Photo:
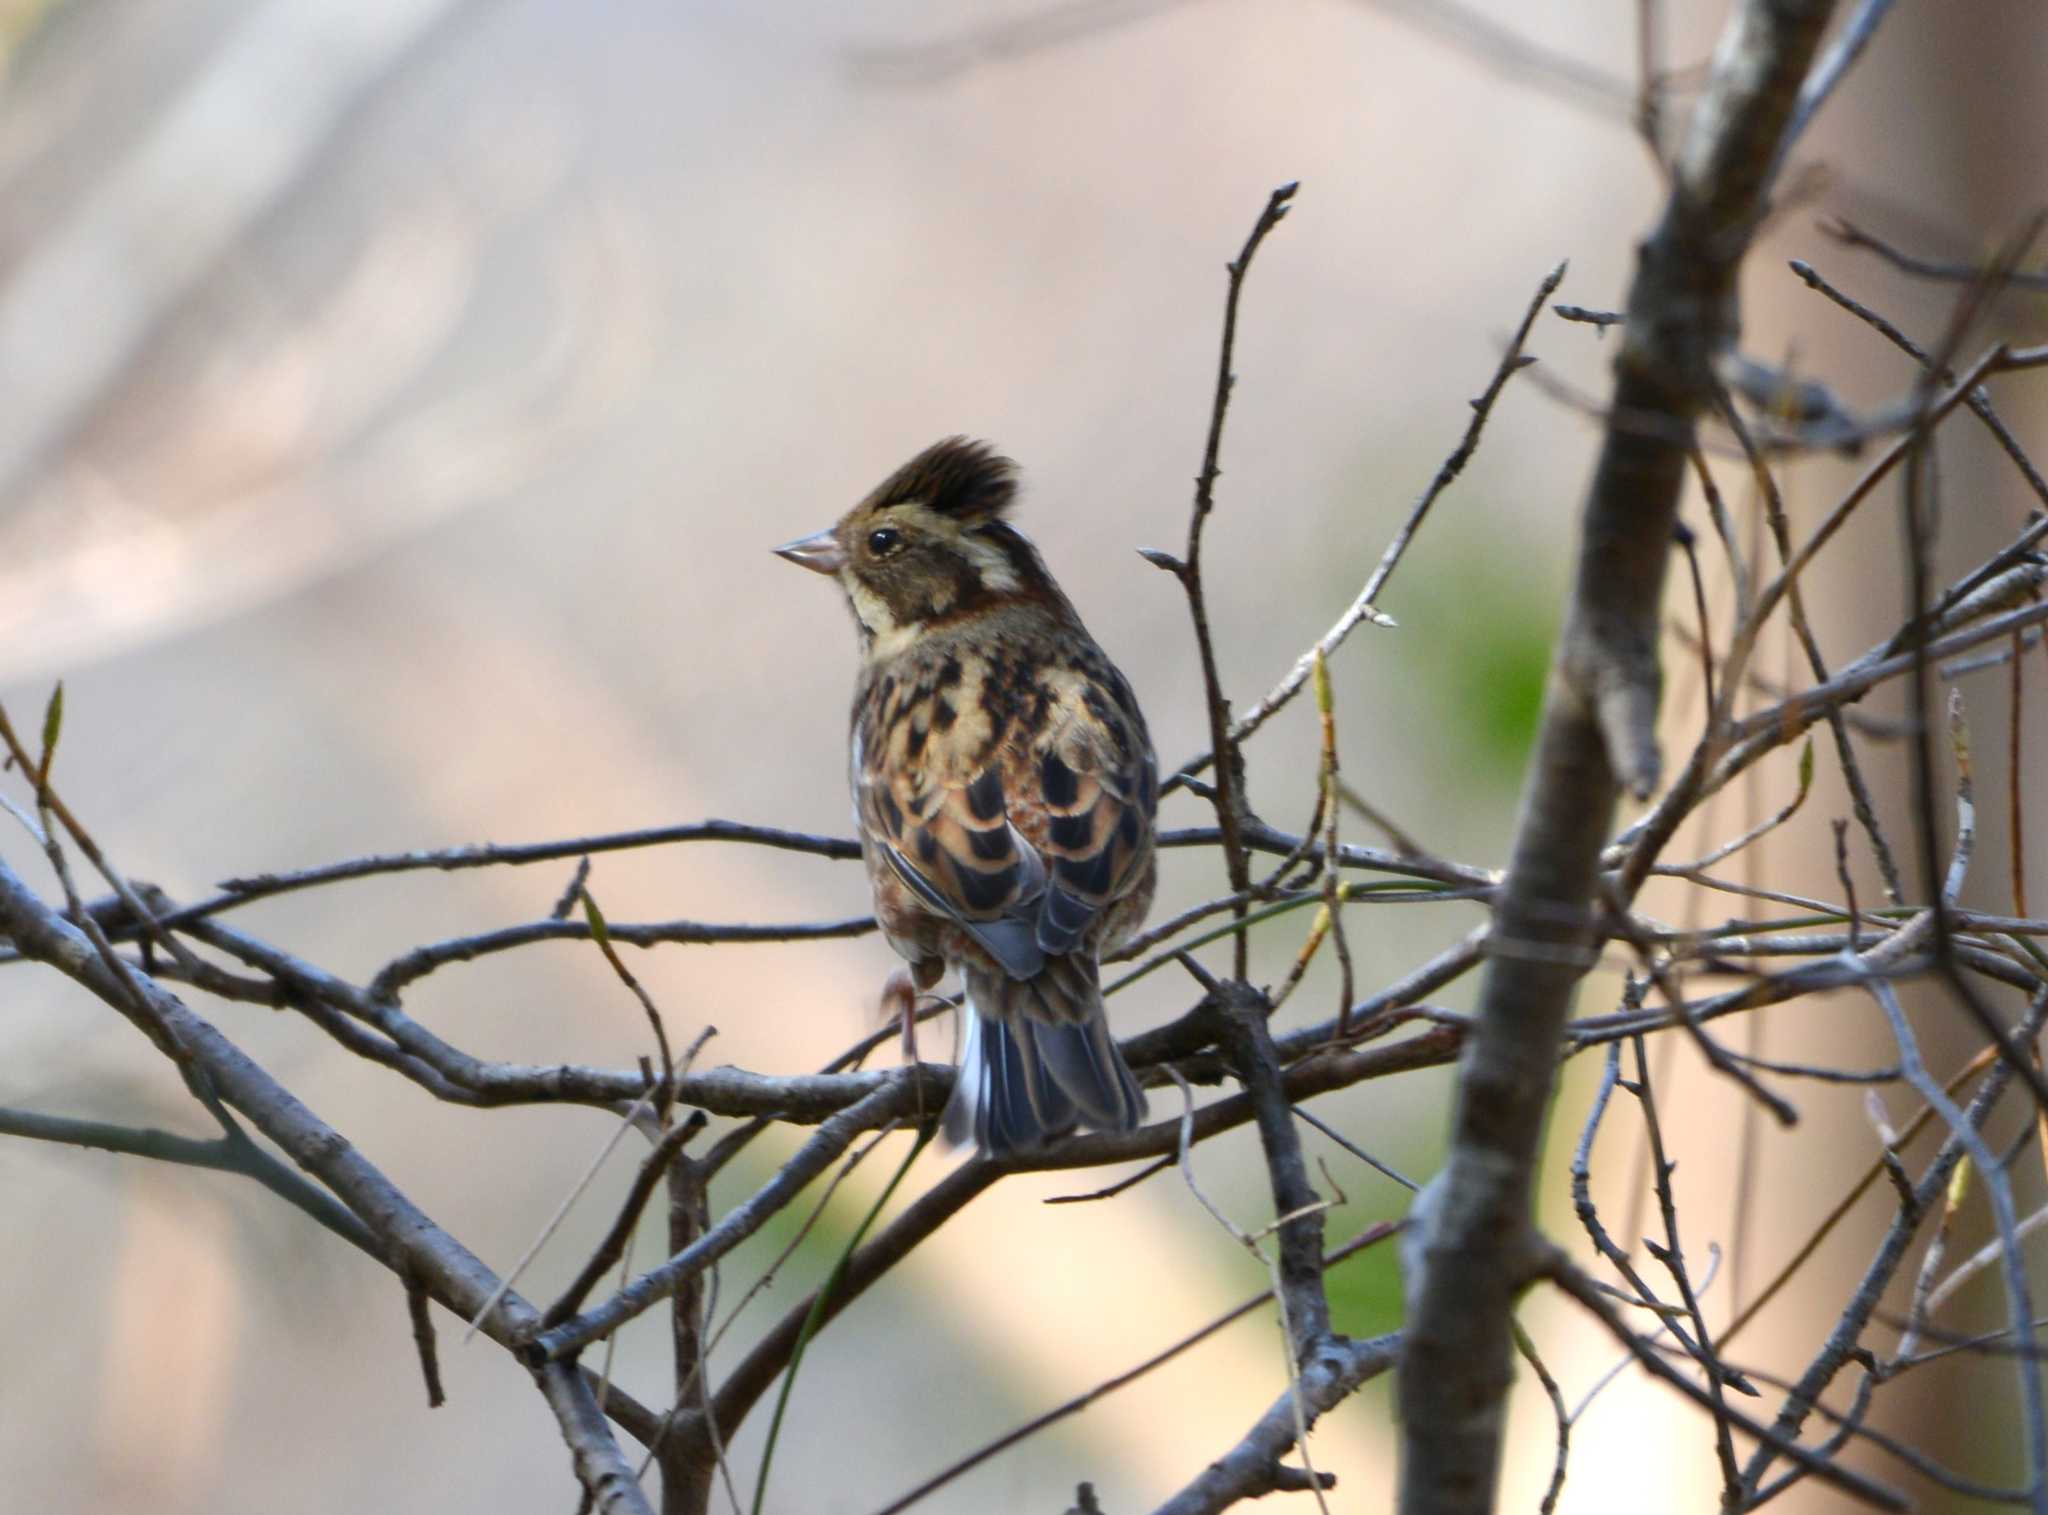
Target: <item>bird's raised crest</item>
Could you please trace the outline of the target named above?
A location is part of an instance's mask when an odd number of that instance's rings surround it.
[[[876,489],[869,501],[875,511],[913,503],[963,523],[996,520],[1010,508],[1017,492],[1016,465],[988,443],[956,435],[934,444],[902,466]]]

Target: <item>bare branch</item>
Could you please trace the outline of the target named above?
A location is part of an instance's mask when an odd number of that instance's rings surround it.
[[[1703,1406],[1711,1408],[1706,1392],[1670,1366],[1657,1351],[1629,1328],[1595,1283],[1560,1253],[1555,1253],[1546,1265],[1546,1274],[1599,1321],[1627,1349],[1646,1370]],[[1904,1512],[1911,1506],[1896,1492],[1813,1452],[1783,1434],[1780,1429],[1766,1426],[1730,1406],[1722,1412],[1745,1433],[1763,1442],[1768,1449],[1793,1459],[1805,1471],[1854,1498],[1877,1508]]]
[[[1296,696],[1309,681],[1318,657],[1329,658],[1362,621],[1390,627],[1394,621],[1376,608],[1375,603],[1439,495],[1457,479],[1476,450],[1484,427],[1502,390],[1513,375],[1536,360],[1521,351],[1542,305],[1560,284],[1568,265],[1560,263],[1539,286],[1483,393],[1470,402],[1473,414],[1462,437],[1418,500],[1352,604],[1311,648],[1302,654],[1287,674],[1231,728],[1230,742],[1240,744]],[[1170,790],[1213,764],[1217,746],[1212,743],[1211,752],[1184,764],[1162,788]]]
[[[523,866],[609,852],[700,841],[745,843],[845,860],[859,859],[858,842],[722,820],[708,821],[528,844],[474,844],[452,848],[373,855],[291,872],[256,874],[224,880],[221,895],[181,908],[165,925],[179,925],[260,899],[337,882],[423,870],[454,871],[487,866]]]
[[[1047,1411],[962,1458],[881,1509],[874,1515],[898,1515],[980,1464],[1147,1375],[1275,1297],[1269,1289],[1247,1299],[1142,1362]],[[1328,1254],[1322,1261],[1325,1270],[1398,1232],[1399,1222],[1379,1222]]]
[[[1236,260],[1227,265],[1228,283],[1215,389],[1201,468],[1197,476],[1184,556],[1178,563],[1160,553],[1147,554],[1150,561],[1175,573],[1187,596],[1205,690],[1212,753],[1220,759],[1214,801],[1230,885],[1236,895],[1245,895],[1250,883],[1241,829],[1250,815],[1242,793],[1244,777],[1230,730],[1228,705],[1222,689],[1208,617],[1201,562],[1203,527],[1212,510],[1224,425],[1236,377],[1232,367],[1238,307],[1245,276],[1261,243],[1286,215],[1299,184],[1291,182],[1273,190]],[[1235,976],[1244,977],[1249,943],[1241,933],[1234,939]],[[1233,915],[1242,921],[1247,907],[1242,897],[1233,904]]]
[[[1789,153],[1817,113],[1867,47],[1892,6],[1892,0],[1863,0],[1800,89],[1793,115],[1783,134],[1774,168],[1781,168]]]
[[[1513,1301],[1537,1266],[1540,1250],[1531,1222],[1530,1182],[1570,996],[1590,960],[1599,856],[1622,788],[1647,796],[1656,781],[1657,635],[1661,595],[1680,492],[1690,463],[1692,422],[1712,401],[1715,359],[1734,345],[1734,279],[1763,205],[1778,149],[1832,10],[1827,0],[1747,0],[1736,9],[1673,170],[1672,192],[1659,228],[1642,248],[1627,310],[1612,410],[1668,416],[1677,432],[1663,437],[1609,427],[1586,510],[1577,575],[1552,675],[1507,877],[1497,903],[1495,939],[1544,946],[1542,956],[1493,957],[1463,1064],[1447,1162],[1416,1207],[1416,1225],[1404,1243],[1410,1320],[1399,1385],[1403,1445],[1401,1508],[1405,1515],[1484,1510],[1492,1504],[1505,1417]]]
[[[1212,1515],[1243,1499],[1258,1497],[1277,1490],[1306,1488],[1300,1480],[1287,1480],[1280,1458],[1297,1442],[1296,1395],[1291,1391],[1280,1396],[1238,1444],[1208,1466],[1196,1480],[1159,1507],[1155,1515]],[[1393,1367],[1402,1345],[1398,1334],[1360,1340],[1326,1336],[1314,1355],[1302,1363],[1298,1395],[1311,1423],[1366,1382]],[[1334,1476],[1322,1475],[1324,1488],[1334,1486]]]
[[[599,1515],[653,1515],[635,1474],[618,1447],[589,1383],[573,1363],[555,1362],[538,1367],[535,1375],[571,1450],[578,1478]]]
[[[408,1199],[342,1135],[331,1128],[217,1031],[146,975],[131,974],[126,984],[115,976],[81,931],[46,908],[0,859],[0,928],[23,952],[54,967],[124,1014],[141,1015],[130,1001],[131,987],[145,998],[150,1016],[167,1029],[225,1104],[238,1110],[303,1168],[329,1187],[374,1235],[387,1265],[464,1317],[473,1316],[496,1291],[497,1280],[479,1260]],[[651,1515],[582,1379],[572,1365],[541,1372],[541,1383],[584,1481],[608,1510]],[[538,1323],[534,1308],[516,1294],[506,1294],[486,1329],[506,1345]]]
[[[348,1243],[382,1262],[381,1249],[366,1227],[326,1191],[311,1184],[235,1130],[216,1139],[201,1140],[158,1130],[0,1107],[0,1134],[57,1144],[142,1157],[171,1164],[234,1173],[254,1179]]]
[[[1915,277],[1951,283],[1976,284],[1985,278],[1987,271],[1984,265],[1936,262],[1904,252],[1872,234],[1838,217],[1822,223],[1822,230],[1847,246],[1871,251],[1895,268]],[[2048,289],[2048,272],[2016,270],[2004,274],[2005,281],[2019,288]]]
[[[1824,1392],[1844,1366],[1854,1359],[1860,1339],[1901,1264],[1925,1216],[1932,1210],[1966,1149],[1960,1135],[1953,1129],[1913,1190],[1913,1205],[1901,1208],[1888,1226],[1833,1329],[1785,1401],[1773,1424],[1773,1437],[1753,1453],[1743,1472],[1748,1488],[1757,1488],[1765,1471],[1798,1435]],[[1978,1130],[2009,1085],[2012,1065],[1986,1050],[1956,1081],[1982,1073],[1984,1078],[1963,1113],[1963,1125]],[[1721,1334],[1724,1349],[1740,1328],[1758,1312],[1783,1282],[1782,1278],[1745,1307],[1744,1314]],[[2048,990],[2035,996],[2029,1012],[2027,1031],[2031,1036],[2048,1013]],[[1794,1262],[1812,1254],[1809,1245]]]
[[[912,1111],[918,1090],[918,1068],[895,1071],[873,1094],[826,1119],[809,1140],[761,1189],[730,1211],[691,1246],[634,1281],[603,1304],[537,1334],[529,1349],[537,1362],[567,1357],[669,1296],[755,1232],[791,1198],[841,1156],[859,1133]]]
[[[550,918],[414,948],[380,969],[369,984],[369,994],[375,999],[392,1000],[405,988],[442,967],[545,941],[592,940],[596,934],[588,921]],[[608,927],[609,938],[642,948],[660,944],[704,945],[838,939],[864,935],[876,929],[872,916],[835,921],[782,924],[716,924],[688,921],[619,924]]]

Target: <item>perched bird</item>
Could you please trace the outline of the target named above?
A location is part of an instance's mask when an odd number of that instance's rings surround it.
[[[850,764],[855,816],[880,926],[921,991],[957,967],[967,999],[957,1083],[943,1121],[947,1135],[995,1155],[1031,1148],[1078,1126],[1126,1132],[1142,1121],[1146,1102],[1106,1027],[1098,958],[1140,924],[1154,895],[1157,768],[1146,727],[1128,682],[1095,643],[1030,542],[1005,518],[1016,494],[1016,466],[985,443],[954,437],[934,445],[900,468],[829,529],[776,549],[783,558],[839,580],[857,624],[863,662],[852,708]],[[907,1001],[911,985],[898,977],[893,990]]]

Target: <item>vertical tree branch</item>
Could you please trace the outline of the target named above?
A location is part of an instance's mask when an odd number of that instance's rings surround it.
[[[618,1446],[588,1380],[573,1362],[553,1361],[539,1367],[535,1374],[543,1394],[555,1414],[585,1493],[587,1507],[602,1515],[653,1515],[633,1471]]]
[[[685,1280],[670,1302],[673,1377],[676,1393],[674,1414],[700,1416],[709,1402],[704,1339],[708,1274],[700,1271]],[[666,1439],[656,1453],[662,1469],[664,1515],[703,1515],[708,1510],[719,1445],[709,1436],[701,1442],[686,1444],[680,1439]],[[701,1237],[709,1225],[708,1198],[700,1164],[684,1155],[668,1170],[669,1255],[681,1254]]]
[[[1197,478],[1184,559],[1177,561],[1164,553],[1147,552],[1148,560],[1177,575],[1187,595],[1202,669],[1212,750],[1217,760],[1215,804],[1231,889],[1239,896],[1232,911],[1240,921],[1247,912],[1249,873],[1242,828],[1246,813],[1242,768],[1231,735],[1231,722],[1214,652],[1201,573],[1202,531],[1213,506],[1214,483],[1219,474],[1222,433],[1235,378],[1232,366],[1239,297],[1252,259],[1264,239],[1286,214],[1299,183],[1291,182],[1275,188],[1236,260],[1226,265],[1229,276],[1215,390],[1202,465]],[[1234,977],[1242,979],[1246,973],[1248,944],[1244,933],[1234,939]]]
[[[1267,1019],[1264,997],[1248,985],[1235,981],[1219,986],[1215,998],[1220,1043],[1251,1098],[1280,1227],[1279,1279],[1296,1360],[1303,1360],[1330,1331],[1329,1307],[1323,1280],[1324,1202],[1311,1183]]]
[[[1667,423],[1609,425],[1585,510],[1576,580],[1553,667],[1474,1026],[1466,1041],[1446,1166],[1421,1199],[1404,1252],[1410,1320],[1398,1387],[1403,1439],[1401,1508],[1405,1515],[1489,1511],[1497,1479],[1511,1367],[1513,1302],[1541,1261],[1530,1213],[1530,1188],[1561,1035],[1575,985],[1592,961],[1597,863],[1622,786],[1645,798],[1657,784],[1658,616],[1669,549],[1697,416],[1712,402],[1714,362],[1736,335],[1735,275],[1761,214],[1778,151],[1833,7],[1828,0],[1746,0],[1732,18],[1674,167],[1671,193],[1660,226],[1640,251],[1609,416]]]

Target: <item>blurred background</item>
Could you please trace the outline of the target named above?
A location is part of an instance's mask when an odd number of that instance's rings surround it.
[[[1208,563],[1226,686],[1248,704],[1337,616],[1451,446],[1538,281],[1569,258],[1562,300],[1614,308],[1661,188],[1632,116],[1638,7],[1620,0],[1263,0],[545,5],[537,0],[13,0],[0,6],[0,698],[25,730],[60,677],[69,707],[57,784],[123,869],[189,897],[225,877],[392,849],[568,836],[718,816],[844,834],[844,722],[855,644],[837,595],[766,550],[826,524],[906,456],[953,431],[992,437],[1025,467],[1021,520],[1145,702],[1163,762],[1197,752],[1204,727],[1181,593],[1133,549],[1181,544],[1212,391],[1224,269],[1275,184],[1305,186],[1250,278]],[[552,1419],[515,1363],[441,1318],[448,1406],[426,1410],[401,1293],[386,1275],[244,1181],[82,1151],[2,1141],[0,1470],[18,1508],[121,1512],[573,1509],[577,1492]],[[972,1446],[1143,1358],[1262,1285],[1262,1273],[1171,1175],[1094,1206],[1044,1207],[1103,1176],[1005,1183],[860,1302],[805,1360],[767,1507],[853,1515],[879,1506]],[[1433,852],[1501,864],[1596,428],[1575,407],[1518,380],[1381,602],[1400,630],[1361,629],[1333,666],[1347,778]],[[1747,345],[1873,407],[1903,392],[1911,370],[1784,271],[1803,256],[1930,342],[1951,299],[1824,239],[1816,221],[1839,213],[1932,256],[1973,258],[2041,198],[2048,18],[2019,0],[1900,8],[1807,143],[1799,194],[1749,264]],[[592,1111],[449,1109],[285,1015],[195,1001],[494,1268],[519,1258],[609,1134]],[[1233,1442],[1285,1384],[1271,1319],[1258,1316],[933,1497],[932,1511],[1060,1511],[1085,1477],[1113,1512],[1147,1509]],[[1734,1247],[1709,1309],[1760,1286],[1875,1149],[1859,1091],[1796,1089],[1807,1120],[1754,1150],[1769,1181],[1736,1205],[1741,1106],[1681,1052],[1666,1067],[1691,1247]],[[632,959],[681,1041],[715,1025],[704,1059],[782,1073],[814,1067],[868,1029],[891,954],[876,940],[657,950]],[[480,1056],[622,1064],[646,1050],[643,1016],[587,944],[554,944],[442,971],[407,996],[411,1012]],[[0,1104],[205,1133],[175,1077],[124,1023],[42,970],[0,973]],[[256,905],[241,925],[358,981],[413,944],[544,915],[567,866],[371,881]],[[612,920],[802,921],[865,913],[858,868],[739,847],[602,856],[590,884]],[[1578,1426],[1563,1509],[1712,1505],[1712,1439],[1691,1409],[1630,1375]],[[2006,1371],[1963,1364],[1892,1390],[1893,1422],[1982,1477],[2013,1473]],[[1810,594],[1831,657],[1858,653],[1900,617],[1894,516],[1865,519]],[[1346,1136],[1418,1180],[1439,1160],[1446,1076],[1362,1085],[1317,1107]],[[1736,1352],[1797,1371],[1888,1210],[1877,1195]],[[1393,1487],[1390,1393],[1380,1383],[1327,1418],[1313,1445],[1344,1509],[1379,1508]],[[2011,534],[2028,503],[2005,469],[1961,435],[1943,456],[1954,568]],[[1461,904],[1352,911],[1362,989],[1409,969],[1481,919]],[[895,1160],[886,1153],[848,1184],[810,1245],[733,1329],[723,1361],[816,1282]],[[1304,700],[1252,747],[1253,802],[1289,830],[1309,815],[1316,733]],[[1833,892],[1825,820],[1846,808],[1828,755],[1812,807],[1764,863],[1785,886]],[[607,1225],[634,1155],[621,1151],[522,1286],[547,1298]],[[1574,1315],[1537,1300],[1527,1320],[1573,1402],[1612,1359]],[[1271,1217],[1251,1134],[1201,1148],[1204,1185],[1248,1228]],[[1391,1248],[1333,1275],[1339,1328],[1365,1335],[1400,1318]],[[1525,1384],[1503,1507],[1532,1509],[1551,1471],[1549,1410]],[[1597,396],[1609,353],[1591,328],[1544,319],[1530,345],[1561,383]],[[1838,1018],[1772,1030],[1772,1052],[1849,1062],[1875,1027],[1845,998]],[[1326,1145],[1346,1199],[1332,1238],[1406,1207],[1399,1188]],[[620,1341],[620,1382],[662,1403],[664,1331],[650,1318]],[[1708,56],[1723,7],[1671,7],[1662,56],[1680,71]],[[1125,1032],[1185,1010],[1192,984],[1159,972],[1113,1005]],[[2002,674],[1970,693],[1986,790],[2004,784]],[[1604,1201],[1625,1217],[1639,1132],[1617,1116],[1598,1153]],[[1595,1068],[1567,1075],[1546,1188],[1564,1231],[1563,1166]],[[1222,891],[1220,858],[1177,853],[1155,916]],[[1723,803],[1718,840],[1790,793],[1790,759]],[[1830,460],[1791,473],[1789,508],[1810,522],[1848,474]],[[1999,403],[2043,455],[2041,387],[2005,380]],[[730,1303],[793,1232],[792,1220],[725,1265]],[[1301,940],[1296,917],[1258,937],[1260,975],[1277,980]],[[794,1142],[764,1142],[715,1198],[733,1204]],[[1919,1007],[1944,1068],[1970,1050],[1933,1001]],[[1285,1014],[1327,1016],[1335,977],[1318,968]],[[1698,690],[1677,679],[1672,741],[1698,729]],[[744,1496],[760,1453],[760,1413],[732,1453]],[[1895,834],[1907,832],[1899,769],[1876,760]],[[41,883],[40,858],[11,825],[0,853]],[[1995,1282],[1965,1302],[1996,1320]]]

